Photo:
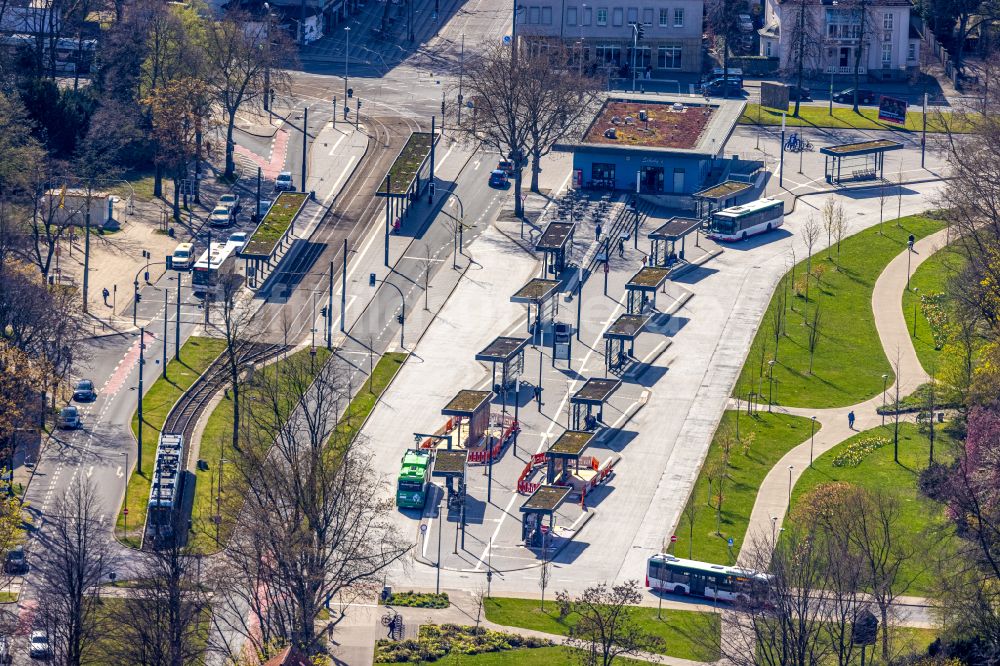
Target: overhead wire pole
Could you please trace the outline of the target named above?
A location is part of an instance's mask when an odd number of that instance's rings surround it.
[[[332,342],[333,288],[334,263],[331,259],[329,267],[328,300],[326,323],[326,344],[327,350],[332,350]],[[341,317],[343,318],[343,310],[342,308]],[[343,326],[343,320],[342,318],[341,326]],[[346,238],[345,243],[346,246]]]
[[[177,294],[175,307],[176,309],[175,336],[175,346],[174,359],[179,361],[180,357],[179,351],[181,346],[180,342],[181,310],[181,286],[183,273],[177,271]]]
[[[346,237],[343,242],[342,284],[341,289],[341,305],[340,328],[341,332],[346,332],[346,288],[347,266],[347,259],[348,243]]]
[[[308,106],[304,107],[303,122],[302,157],[301,166],[302,164],[301,190],[304,194],[306,191],[307,166],[308,144]]]

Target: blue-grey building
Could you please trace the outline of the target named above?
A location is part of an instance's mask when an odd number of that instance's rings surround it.
[[[575,187],[636,191],[670,207],[694,208],[693,194],[743,173],[754,174],[762,165],[724,157],[725,147],[745,107],[745,101],[630,94],[611,94],[603,103],[591,123],[577,140],[561,144],[558,148],[573,152],[573,183]]]

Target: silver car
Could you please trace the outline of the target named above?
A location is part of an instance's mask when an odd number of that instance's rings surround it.
[[[51,655],[51,648],[48,637],[46,632],[42,630],[33,630],[30,636],[29,649],[29,657],[33,659],[48,659]]]

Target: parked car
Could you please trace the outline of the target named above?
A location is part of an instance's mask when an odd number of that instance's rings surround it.
[[[738,17],[739,27],[741,31],[746,32],[752,32],[754,28],[753,21],[750,15],[745,13],[743,14],[739,14]]]
[[[176,270],[189,269],[193,260],[193,243],[179,243],[173,252],[171,259],[172,268]]]
[[[232,221],[232,212],[228,207],[220,205],[214,208],[209,217],[208,222],[210,226],[219,227],[229,226]]]
[[[0,663],[5,666],[13,663],[11,649],[10,639],[4,636],[0,638]]]
[[[246,245],[248,238],[248,232],[234,232],[228,237],[227,245],[235,245],[239,251]]]
[[[839,103],[854,104],[854,88],[849,88],[836,93],[833,97],[834,101]],[[873,104],[876,99],[876,95],[874,91],[867,89],[859,89],[857,91],[857,96],[859,103],[866,104]]]
[[[514,173],[514,162],[507,160],[502,160],[498,162],[497,169],[502,170],[506,173],[508,177],[513,177]]]
[[[60,429],[77,429],[82,428],[82,422],[80,418],[78,407],[70,405],[62,408],[60,411],[57,424]]]
[[[268,212],[272,204],[272,200],[260,199],[258,202],[258,220],[262,219],[264,215]]]
[[[500,169],[494,169],[489,176],[489,186],[494,187],[502,188],[508,185],[509,180],[506,172]]]
[[[712,69],[711,71],[702,77],[701,82],[703,85],[715,80],[723,78],[724,73],[723,68],[717,68]],[[725,72],[726,77],[737,80],[740,86],[743,87],[743,73],[741,68],[727,68]]]
[[[222,206],[226,206],[231,209],[234,215],[238,214],[241,210],[242,204],[241,199],[236,193],[227,193],[220,197],[217,205]]]
[[[29,647],[29,657],[33,659],[46,659],[50,657],[51,653],[51,649],[48,637],[46,632],[42,630],[35,630],[31,632]]]
[[[738,96],[742,94],[743,90],[742,86],[737,79],[731,77],[726,79],[717,79],[708,83],[703,86],[703,94],[710,96]]]
[[[789,98],[791,101],[800,100],[811,100],[811,90],[804,87],[800,88],[794,85],[788,86],[789,94]]]
[[[294,191],[295,189],[291,172],[284,171],[277,175],[274,188],[277,191]]]
[[[5,572],[12,575],[22,575],[28,572],[28,566],[23,546],[19,545],[8,551],[4,565]]]
[[[92,380],[86,379],[81,379],[75,384],[73,395],[73,399],[78,402],[89,402],[95,400],[97,396],[97,393]]]

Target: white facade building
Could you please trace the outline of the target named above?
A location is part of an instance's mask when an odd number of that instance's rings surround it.
[[[918,66],[921,36],[918,19],[911,14],[912,6],[910,0],[851,0],[844,2],[833,0],[766,0],[764,26],[760,31],[760,55],[779,58],[779,69],[786,74],[796,69],[796,54],[800,41],[796,36],[800,25],[805,25],[806,43],[804,60],[807,76],[834,75],[853,75],[857,50],[862,49],[859,71],[864,80],[906,80]],[[799,13],[803,5],[807,13],[804,22]]]

